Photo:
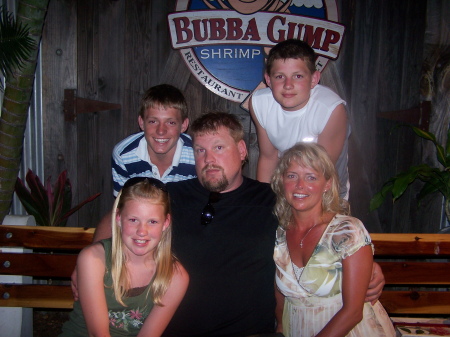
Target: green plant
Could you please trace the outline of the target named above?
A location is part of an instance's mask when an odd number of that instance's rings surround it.
[[[411,183],[419,179],[425,183],[419,193],[418,198],[419,203],[426,196],[435,192],[439,192],[445,197],[445,211],[448,219],[450,220],[450,125],[447,134],[447,139],[445,147],[438,143],[434,134],[422,130],[413,126],[409,127],[420,137],[430,141],[434,144],[436,151],[436,156],[438,161],[443,167],[434,167],[427,164],[423,164],[412,166],[407,170],[402,172],[391,178],[384,184],[380,192],[375,194],[370,203],[370,209],[371,211],[379,207],[383,202],[390,191],[394,202],[401,197]]]
[[[29,32],[28,36],[33,40],[34,44],[29,56],[21,68],[13,68],[13,75],[6,77],[4,94],[2,104],[2,109],[0,119],[0,169],[1,173],[0,196],[0,223],[2,223],[5,216],[9,213],[14,191],[15,183],[19,172],[23,149],[23,142],[26,126],[31,98],[33,92],[35,73],[39,51],[39,47],[48,6],[50,0],[18,0],[16,19],[18,23],[26,24],[29,28]]]
[[[37,224],[43,226],[65,226],[68,217],[77,211],[87,203],[97,198],[101,193],[94,194],[76,206],[71,209],[72,199],[72,193],[71,184],[67,176],[67,170],[63,171],[59,176],[54,186],[51,185],[50,176],[46,182],[44,187],[39,178],[31,170],[27,170],[26,181],[30,189],[27,188],[22,180],[18,177],[15,186],[15,191],[18,197],[28,214],[34,216]]]
[[[0,6],[0,71],[3,77],[7,77],[8,74],[12,74],[14,68],[22,69],[24,62],[29,56],[32,50],[36,48],[35,43],[31,37],[29,37],[29,30],[27,26],[15,20],[12,13],[7,11],[6,6]],[[3,90],[3,83],[0,81],[0,90]]]

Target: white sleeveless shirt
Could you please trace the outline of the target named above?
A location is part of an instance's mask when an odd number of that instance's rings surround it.
[[[279,151],[279,157],[285,151],[294,145],[299,142],[312,142],[317,143],[318,137],[322,132],[326,125],[334,109],[340,104],[346,104],[346,102],[330,89],[322,85],[316,85],[311,91],[310,98],[304,107],[295,111],[287,111],[283,110],[280,104],[274,99],[270,88],[266,88],[255,91],[252,96],[252,104],[255,115],[259,123],[266,131],[270,141]],[[339,176],[340,182],[340,193],[341,197],[348,199],[348,191],[349,179],[347,166],[348,162],[348,137],[350,133],[350,128],[348,125],[347,130],[347,137],[342,151],[335,166]]]

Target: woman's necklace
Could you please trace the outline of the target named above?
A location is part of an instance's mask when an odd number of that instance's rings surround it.
[[[320,222],[319,222],[315,224],[307,231],[307,232],[301,240],[299,245],[301,249],[302,247],[303,249],[303,242],[304,240],[313,228],[317,226]]]

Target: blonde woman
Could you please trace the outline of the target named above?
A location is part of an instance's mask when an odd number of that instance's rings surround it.
[[[141,336],[152,337],[161,335],[175,312],[186,291],[189,280],[187,272],[171,253],[171,220],[169,195],[164,184],[155,178],[136,177],[128,180],[118,195],[113,208],[113,233],[111,239],[102,240],[87,247],[80,252],[77,263],[77,271],[79,300],[74,303],[74,309],[64,326],[62,336]]]
[[[283,154],[272,178],[272,187],[277,197],[275,212],[279,220],[274,258],[276,264],[277,332],[281,332],[287,337],[337,337],[396,336],[388,315],[378,301],[373,304],[364,301],[373,266],[373,249],[370,237],[361,221],[348,215],[349,211],[346,202],[339,198],[339,188],[337,175],[333,163],[322,146],[311,143],[298,143]]]

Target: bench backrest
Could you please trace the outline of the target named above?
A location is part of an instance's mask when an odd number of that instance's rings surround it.
[[[386,280],[386,284],[380,299],[387,312],[391,315],[417,314],[424,315],[450,315],[450,265],[449,261],[450,253],[450,234],[415,234],[405,233],[403,234],[371,234],[375,249],[375,259],[380,265]]]
[[[49,284],[8,284],[0,283],[0,306],[11,307],[56,308],[72,308],[73,300],[70,285],[70,276],[75,266],[78,251],[92,242],[94,228],[62,227],[19,226],[0,225],[0,247],[20,247],[33,249],[32,253],[20,253],[0,252],[0,275],[21,275],[50,280]],[[446,234],[371,234],[375,249],[375,259],[381,266],[387,283],[380,300],[389,314],[450,314],[450,264],[447,260],[450,256],[450,235]],[[55,285],[54,280],[64,283]]]
[[[0,283],[0,306],[9,307],[56,308],[73,308],[73,298],[70,286],[70,277],[75,267],[78,252],[84,247],[92,243],[94,228],[65,227],[19,226],[0,225],[0,275],[18,275],[29,276],[39,279],[47,280],[46,284],[12,284]],[[21,253],[5,252],[3,247],[17,247],[33,249],[31,253]]]

